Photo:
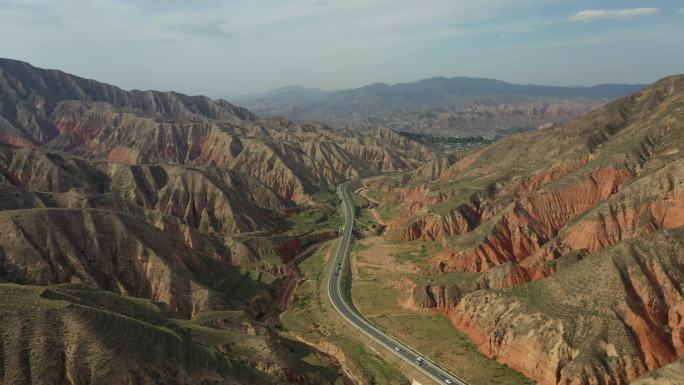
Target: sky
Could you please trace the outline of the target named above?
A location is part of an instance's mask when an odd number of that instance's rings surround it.
[[[292,85],[330,89],[352,88],[377,82],[394,83],[413,81],[433,76],[465,76],[493,78],[522,84],[589,85],[604,83],[648,83],[670,74],[684,73],[684,1],[676,0],[339,0],[0,0],[0,57],[22,60],[43,68],[53,68],[117,85],[125,89],[155,89],[230,98]]]

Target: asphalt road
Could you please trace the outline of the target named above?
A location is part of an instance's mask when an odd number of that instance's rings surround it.
[[[345,265],[349,260],[349,250],[352,238],[354,218],[354,208],[348,192],[348,183],[338,186],[338,193],[343,203],[345,214],[345,225],[336,255],[334,264],[329,278],[328,293],[331,301],[338,312],[349,322],[360,331],[429,377],[438,382],[444,384],[469,385],[466,381],[459,378],[448,372],[406,345],[389,335],[383,332],[366,320],[351,307],[347,303],[343,296],[341,285],[341,280],[345,270]]]

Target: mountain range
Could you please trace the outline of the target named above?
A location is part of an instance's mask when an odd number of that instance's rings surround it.
[[[237,102],[261,116],[282,116],[295,121],[317,120],[342,128],[363,128],[383,126],[398,130],[434,135],[465,136],[474,135],[495,136],[498,131],[521,127],[535,127],[547,123],[564,123],[610,100],[636,92],[643,85],[629,85],[607,84],[590,87],[564,87],[511,84],[503,81],[481,78],[456,77],[452,78],[436,77],[410,83],[390,85],[379,83],[355,89],[335,91],[326,91],[296,87],[287,87],[254,96],[238,98]]]

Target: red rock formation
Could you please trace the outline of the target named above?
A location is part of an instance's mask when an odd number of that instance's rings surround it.
[[[668,316],[668,325],[671,330],[672,338],[672,343],[678,356],[684,356],[684,301],[679,301],[678,303],[670,308]]]
[[[116,147],[112,149],[107,159],[110,162],[117,163],[121,163],[131,165],[139,164],[141,160],[140,156],[136,150],[130,148],[120,147]]]
[[[461,253],[436,257],[437,262],[443,261],[449,270],[486,272],[493,266],[513,261],[521,262],[532,255],[557,234],[559,230],[575,216],[591,208],[613,195],[631,177],[627,171],[615,169],[601,169],[576,185],[559,187],[554,189],[529,194],[505,208],[503,212],[492,219],[494,222],[492,230],[485,234],[482,240],[476,242],[475,246]],[[490,216],[496,215],[490,212]]]
[[[684,264],[681,248],[684,234],[680,229],[676,233],[648,235],[586,257],[567,270],[560,270],[553,277],[517,288],[513,291],[478,291],[465,295],[450,317],[456,327],[470,336],[482,352],[501,361],[543,384],[627,384],[645,372],[673,362],[681,350],[682,320],[681,314],[684,284],[673,276]],[[596,361],[606,362],[603,366],[595,366]],[[588,275],[586,271],[595,271],[601,274]],[[668,325],[671,332],[665,330],[662,325]]]

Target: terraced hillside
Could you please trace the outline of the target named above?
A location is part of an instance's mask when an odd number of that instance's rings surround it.
[[[333,185],[347,179],[381,171],[412,168],[435,156],[430,149],[386,129],[366,134],[337,131],[319,124],[296,124],[280,119],[260,120],[248,111],[224,101],[169,92],[129,91],[56,71],[39,69],[22,62],[0,59],[0,295],[3,329],[0,335],[0,384],[254,384],[333,384],[349,380],[334,359],[279,334],[274,315],[289,304],[298,275],[290,261],[309,246],[333,238],[340,223]]]
[[[412,305],[447,312],[457,328],[469,334],[482,352],[518,370],[542,384],[627,384],[645,373],[671,363],[682,354],[681,309],[684,290],[682,240],[683,213],[682,205],[684,130],[684,76],[674,76],[662,80],[633,95],[614,102],[564,126],[555,126],[517,135],[458,158],[450,157],[430,161],[414,172],[369,180],[367,196],[375,201],[374,213],[385,226],[385,238],[402,242],[428,242],[425,271],[436,272],[436,277],[415,280],[411,289]]]

